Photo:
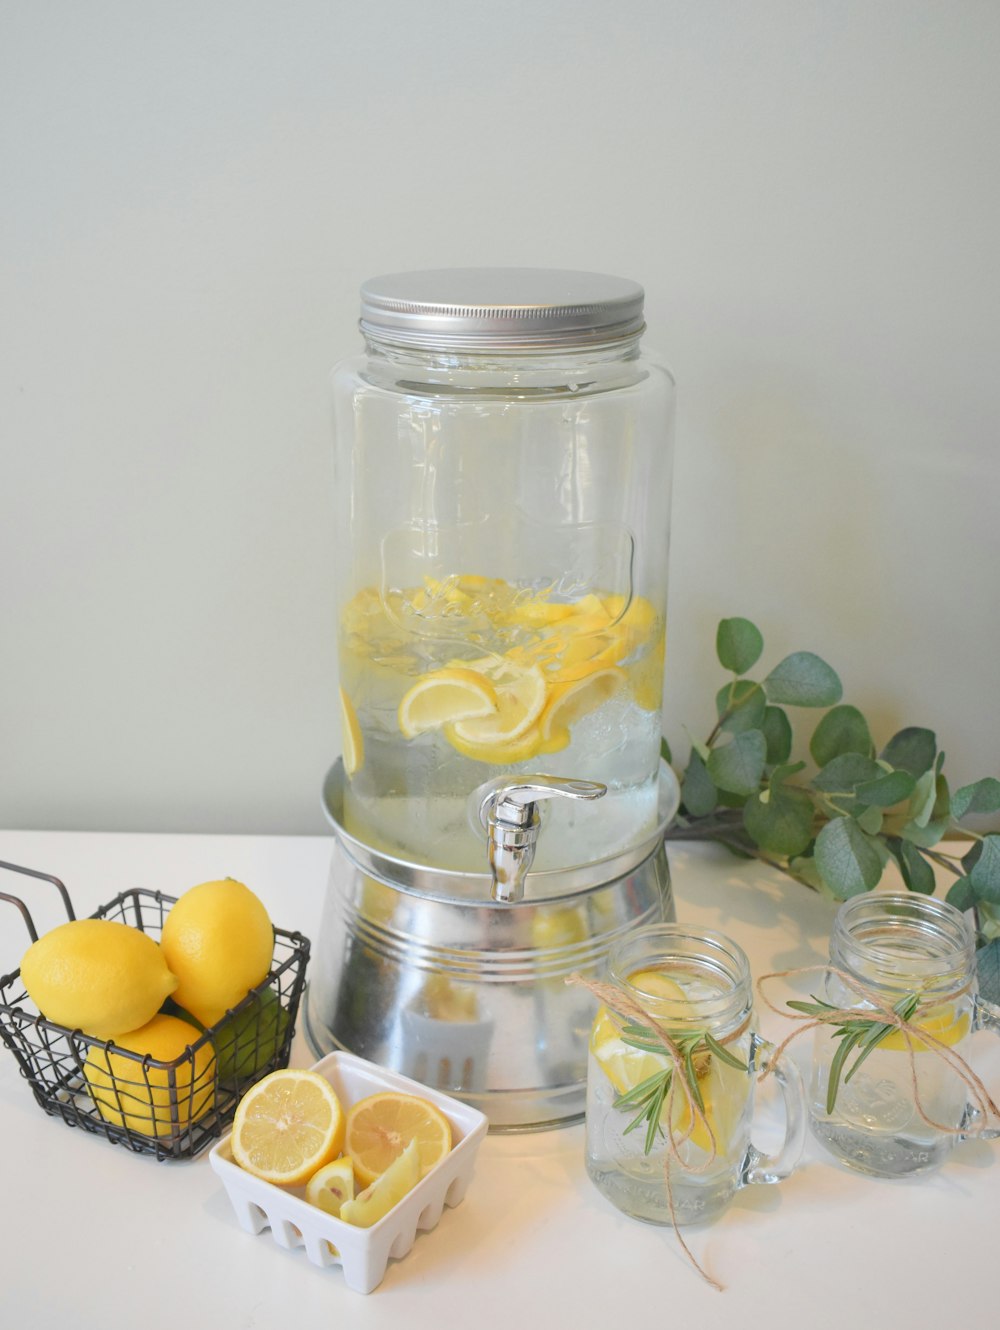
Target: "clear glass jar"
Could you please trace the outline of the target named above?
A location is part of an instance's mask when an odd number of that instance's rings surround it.
[[[541,870],[587,863],[637,842],[655,826],[664,658],[674,384],[667,370],[640,350],[643,292],[635,283],[591,274],[503,269],[400,274],[372,280],[361,289],[365,353],[340,365],[334,373],[340,678],[344,716],[347,829],[361,840],[400,858],[442,868],[482,871],[484,851],[476,791],[495,777],[540,771],[604,782],[609,794],[591,807],[552,806],[534,865]]]
[[[962,1077],[927,1044],[915,1045],[912,1060],[902,1031],[891,1030],[852,1072],[858,1049],[850,1051],[831,1091],[831,1070],[841,1042],[834,1025],[825,1025],[816,1030],[808,1109],[812,1132],[824,1148],[849,1167],[880,1177],[904,1177],[938,1168],[979,1113],[969,1103],[969,1089]],[[840,971],[882,1003],[891,1006],[912,995],[921,1001],[912,1023],[961,1055],[971,1030],[990,1022],[977,1003],[973,934],[963,915],[945,901],[919,895],[877,892],[853,897],[838,909],[830,942],[830,965],[822,999],[838,1009],[856,1009],[860,1018],[876,1006],[834,971]]]
[[[741,948],[722,933],[659,923],[633,930],[609,955],[609,974],[674,1041],[701,1038],[693,1051],[693,1064],[704,1109],[703,1121],[692,1111],[685,1096],[678,1092],[661,1107],[651,1142],[647,1134],[648,1120],[632,1128],[637,1106],[619,1101],[672,1067],[668,1054],[635,1049],[622,1036],[623,1021],[602,1006],[593,1023],[589,1052],[586,1121],[586,1168],[595,1184],[622,1212],[651,1223],[670,1224],[673,1217],[678,1225],[706,1223],[719,1216],[743,1185],[778,1182],[789,1175],[801,1155],[805,1131],[804,1090],[795,1064],[779,1058],[772,1073],[782,1092],[786,1114],[786,1137],[777,1156],[764,1155],[751,1144],[755,1081],[773,1048],[756,1033],[752,1005],[752,984],[748,960]],[[706,1033],[743,1067],[732,1066],[703,1042]],[[672,1157],[667,1131],[672,1128],[677,1157]],[[670,1169],[670,1196],[665,1174]]]

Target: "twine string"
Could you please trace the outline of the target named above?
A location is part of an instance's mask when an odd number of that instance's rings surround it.
[[[799,1025],[777,1047],[772,1058],[759,1077],[763,1081],[789,1045],[802,1035],[823,1026],[861,1019],[894,1028],[900,1032],[908,1059],[912,1094],[917,1113],[926,1125],[943,1133],[963,1136],[985,1134],[990,1116],[1000,1120],[1000,1110],[981,1079],[956,1049],[920,1026],[920,1017],[940,1003],[920,1002],[909,1019],[904,1018],[876,991],[841,969],[830,965],[814,965],[764,974],[757,980],[757,991],[769,1010]],[[920,1044],[932,1052],[964,1082],[983,1125],[970,1131],[968,1127],[939,1123],[926,1110],[921,1099],[917,1074],[916,1053]],[[765,991],[764,985],[771,980],[792,978],[816,972],[834,976],[872,1008],[848,1007],[834,1008],[817,1016],[779,1007],[772,1002]],[[954,1000],[970,991],[971,985],[967,984],[949,994],[949,999]]]

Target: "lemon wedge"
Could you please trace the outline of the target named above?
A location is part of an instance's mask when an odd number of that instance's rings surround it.
[[[352,777],[364,765],[364,743],[362,733],[355,708],[344,689],[340,686],[339,693],[340,697],[344,768],[348,777]]]
[[[353,1200],[355,1195],[355,1186],[352,1160],[347,1156],[342,1156],[322,1167],[309,1178],[306,1187],[306,1201],[327,1213],[338,1217],[345,1202]]]
[[[489,678],[472,668],[447,667],[424,675],[407,691],[399,705],[398,714],[399,727],[405,738],[410,739],[428,731],[438,729],[447,723],[485,720],[498,711],[498,695]]]
[[[388,1168],[354,1199],[343,1201],[339,1217],[346,1222],[359,1227],[369,1228],[381,1219],[410,1191],[415,1187],[421,1176],[418,1144],[414,1139],[402,1152]]]

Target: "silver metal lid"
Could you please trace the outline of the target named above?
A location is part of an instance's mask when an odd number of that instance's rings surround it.
[[[634,338],[643,332],[643,287],[631,280],[589,272],[519,268],[468,268],[420,271],[385,275],[365,281],[361,289],[361,331],[375,340],[418,349],[450,351],[553,349],[605,345]]]

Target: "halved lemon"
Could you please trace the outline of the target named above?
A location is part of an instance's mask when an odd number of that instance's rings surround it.
[[[313,1174],[336,1157],[342,1149],[345,1133],[345,1118],[338,1098],[330,1083],[317,1073],[298,1069],[280,1069],[263,1078],[246,1093],[237,1106],[230,1145],[235,1161],[250,1173],[279,1185],[292,1186],[306,1183]]]
[[[367,1186],[384,1173],[412,1142],[417,1144],[421,1177],[451,1151],[452,1133],[449,1119],[427,1099],[387,1090],[358,1101],[348,1111],[344,1149],[351,1156],[358,1181]]]
[[[344,1202],[340,1210],[340,1218],[346,1222],[361,1227],[370,1227],[387,1214],[420,1181],[421,1173],[418,1144],[413,1140],[389,1166],[386,1171],[373,1180],[371,1184],[355,1198]]]
[[[346,773],[351,778],[364,764],[364,741],[355,708],[344,689],[340,687],[339,691],[340,695],[344,766]]]
[[[398,708],[398,724],[405,738],[410,739],[448,723],[489,718],[498,711],[498,696],[491,680],[482,673],[472,669],[459,667],[448,667],[422,676],[405,694]]]
[[[489,680],[495,688],[496,706],[491,713],[454,719],[453,729],[458,739],[467,744],[483,746],[509,744],[527,733],[539,718],[547,701],[547,688],[544,675],[537,666],[522,666],[506,658],[490,666]]]
[[[554,686],[550,691],[550,698],[541,719],[541,731],[543,740],[548,741],[568,733],[583,716],[597,709],[618,692],[626,681],[626,672],[616,666],[597,670],[574,682]]]

